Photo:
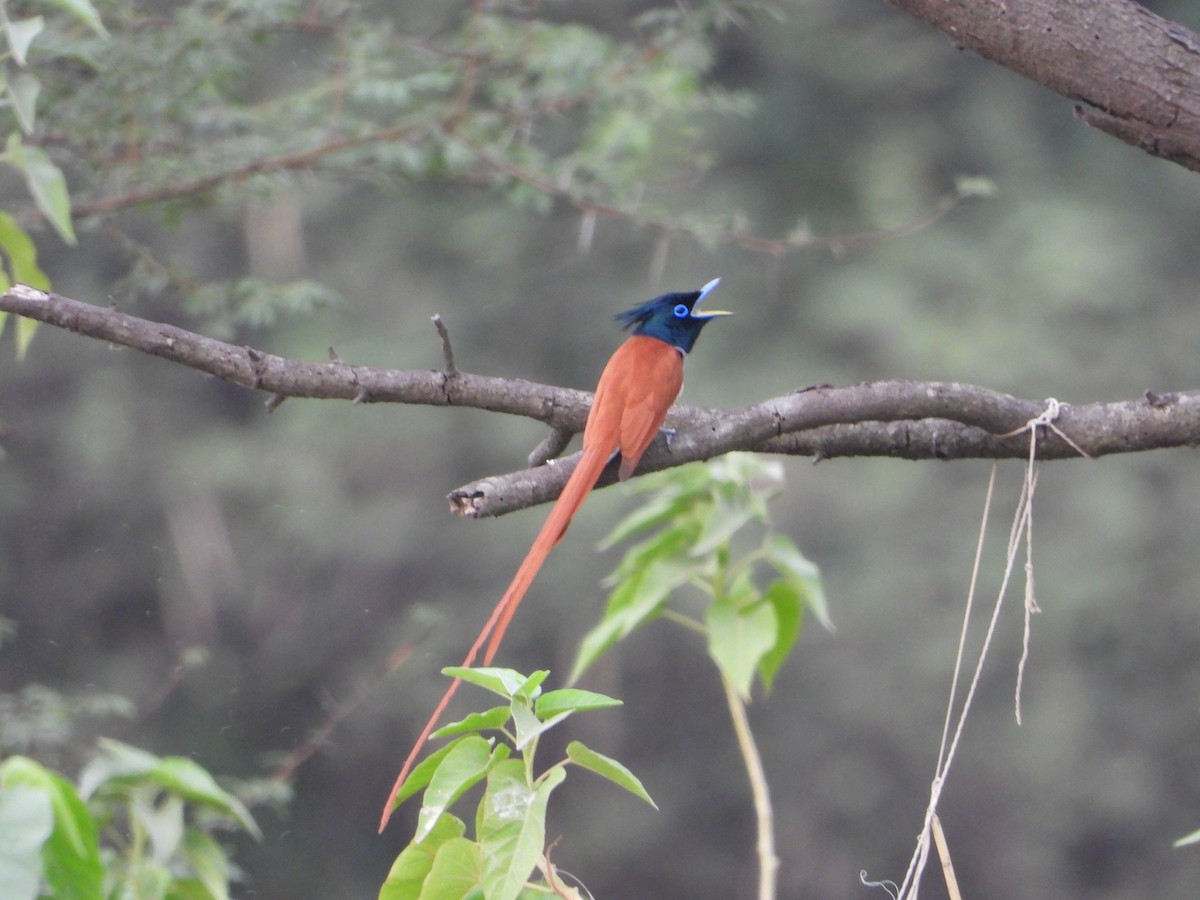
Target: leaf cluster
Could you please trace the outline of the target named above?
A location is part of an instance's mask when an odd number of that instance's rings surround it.
[[[194,761],[183,757],[161,757],[107,738],[81,773],[78,786],[29,757],[12,755],[0,764],[0,894],[8,900],[51,898],[78,900],[129,897],[168,900],[227,900],[236,872],[215,834],[218,829],[234,828],[260,839],[259,828],[243,803]]]
[[[29,58],[35,39],[47,32],[47,20],[42,14],[13,19],[7,6],[0,4],[0,41],[6,50],[0,56],[0,107],[7,108],[10,120],[0,163],[14,169],[21,177],[37,210],[68,244],[76,243],[66,179],[60,167],[45,150],[27,139],[35,133],[43,82],[40,70],[35,71]],[[49,289],[49,280],[38,265],[36,249],[30,237],[9,212],[0,209],[0,252],[4,265],[0,273],[0,290],[6,290],[16,282],[42,289]],[[43,0],[42,6],[63,11],[66,23],[82,23],[95,34],[104,35],[104,28],[90,0]],[[35,323],[19,319],[16,328],[18,355],[23,354],[36,329]],[[0,330],[4,326],[6,317],[0,315]]]
[[[565,758],[535,775],[534,758],[540,736],[577,712],[620,706],[620,701],[587,690],[569,689],[541,692],[549,671],[537,671],[527,676],[510,669],[452,667],[443,673],[503,696],[505,703],[441,728],[432,736],[456,738],[417,765],[397,794],[397,804],[424,790],[415,836],[394,863],[379,894],[380,900],[418,900],[435,897],[447,900],[479,896],[478,891],[491,900],[541,897],[554,887],[558,877],[545,855],[545,817],[550,794],[565,780],[567,765],[575,765],[600,775],[654,806],[640,781],[622,764],[575,741],[568,745]],[[482,781],[486,783],[476,811],[474,840],[465,836],[466,824],[448,811],[465,793]],[[541,867],[545,882],[536,888],[527,884],[533,869]],[[512,743],[497,743],[483,734],[497,731]]]
[[[606,547],[638,536],[610,578],[612,589],[601,621],[584,637],[570,677],[573,682],[609,648],[641,626],[669,612],[672,618],[706,635],[710,657],[743,698],[748,697],[756,673],[768,690],[798,637],[806,608],[827,628],[833,627],[817,567],[785,536],[772,530],[767,501],[781,488],[782,466],[750,454],[734,453],[706,464],[681,467],[639,479],[633,489],[652,497],[619,523],[605,540]],[[668,609],[668,601],[688,585],[709,599],[701,620]],[[750,542],[744,550],[734,544],[740,539]]]

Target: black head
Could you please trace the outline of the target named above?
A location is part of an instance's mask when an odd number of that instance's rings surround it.
[[[733,314],[725,311],[700,311],[699,305],[719,284],[720,278],[711,281],[698,291],[667,293],[615,316],[625,329],[632,328],[633,334],[650,336],[671,344],[685,354],[690,351],[704,325],[713,318]]]

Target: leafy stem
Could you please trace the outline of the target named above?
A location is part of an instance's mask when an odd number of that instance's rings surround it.
[[[768,784],[760,755],[750,727],[744,701],[728,678],[722,673],[721,680],[739,748],[749,777],[756,821],[759,882],[758,900],[774,900],[776,893],[776,874],[779,864],[775,849],[773,825],[773,812]]]
[[[772,529],[766,502],[779,491],[781,467],[747,454],[732,454],[709,465],[686,467],[644,478],[637,489],[651,493],[650,500],[615,527],[606,544],[637,537],[612,576],[613,589],[603,618],[582,641],[573,680],[611,646],[645,623],[659,616],[705,636],[710,657],[718,669],[739,750],[749,779],[756,820],[760,900],[775,900],[777,867],[771,801],[764,767],[750,728],[745,706],[756,675],[768,690],[799,635],[803,612],[808,609],[825,625],[831,624],[818,572],[789,539]],[[684,586],[694,587],[709,599],[702,623],[667,606],[670,599]]]

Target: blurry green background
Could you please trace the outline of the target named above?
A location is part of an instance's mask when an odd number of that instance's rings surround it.
[[[998,190],[913,235],[842,253],[813,250],[777,257],[674,238],[657,278],[654,231],[602,217],[588,253],[578,249],[579,211],[557,203],[544,216],[514,207],[488,189],[417,182],[384,190],[348,180],[289,190],[264,212],[188,211],[170,228],[154,208],[123,214],[123,227],[194,278],[313,278],[342,294],[345,303],[224,335],[276,354],[321,361],[331,344],[345,361],[382,367],[437,368],[442,352],[428,317],[443,315],[463,370],[589,388],[620,338],[609,315],[651,295],[723,278],[713,304],[739,314],[706,331],[689,363],[687,402],[736,408],[812,383],[894,378],[963,380],[1023,396],[1080,403],[1198,386],[1200,178],[1076,123],[1068,101],[953,47],[945,36],[875,0],[807,0],[749,14],[717,36],[711,82],[755,96],[750,115],[705,117],[693,148],[715,158],[704,177],[679,183],[675,205],[699,215],[747,214],[755,234],[784,235],[803,219],[819,234],[850,234],[903,224],[926,213],[962,174],[992,179]],[[465,481],[520,467],[543,429],[475,411],[290,400],[268,417],[261,397],[168,363],[45,327],[19,363],[10,337],[0,349],[0,611],[18,630],[0,654],[0,688],[39,682],[66,692],[115,692],[149,705],[189,646],[206,647],[210,660],[138,721],[96,727],[160,753],[188,754],[214,772],[251,777],[294,748],[405,640],[425,639],[294,777],[295,799],[283,815],[260,809],[266,839],[237,847],[249,898],[372,897],[411,830],[415,807],[377,837],[378,811],[410,743],[445,684],[437,670],[458,661],[536,533],[545,509],[478,523],[450,517],[443,495]],[[1019,728],[1012,700],[1021,638],[1020,583],[1012,593],[940,813],[966,897],[1195,897],[1200,850],[1170,846],[1200,824],[1200,566],[1195,559],[1200,487],[1189,450],[1046,465],[1033,513],[1038,602]],[[811,624],[773,692],[751,707],[777,811],[781,897],[865,897],[858,873],[901,881],[927,800],[990,463],[791,460],[775,519],[822,569],[838,633]],[[754,819],[717,681],[694,637],[659,623],[617,648],[583,685],[624,698],[624,709],[581,717],[572,735],[629,764],[661,806],[660,813],[587,775],[569,781],[550,805],[555,862],[579,876],[598,898],[744,898],[754,896]],[[612,489],[595,495],[543,571],[507,639],[502,663],[566,676],[577,643],[604,603],[600,580],[619,557],[594,545],[632,500]],[[40,234],[43,265],[60,293],[105,304],[121,274],[105,232],[83,230],[78,250]],[[1003,463],[980,601],[992,599],[1022,471]],[[654,3],[543,3],[545,14],[623,35],[630,17]],[[469,4],[429,2],[380,7],[398,30],[431,35],[453,27]],[[304,245],[275,265],[247,250],[247,228],[266,234],[298,213]],[[125,310],[205,331],[206,320],[166,301],[121,302]],[[300,39],[273,48],[281,79],[305,63]],[[1196,30],[1200,9],[1183,0],[1147,5]],[[933,870],[921,896],[945,895]]]

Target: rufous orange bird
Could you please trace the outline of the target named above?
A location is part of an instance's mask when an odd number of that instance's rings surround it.
[[[614,353],[601,374],[583,434],[581,457],[508,588],[468,652],[462,667],[471,666],[486,641],[482,664],[490,665],[520,602],[554,545],[562,538],[569,524],[610,460],[620,453],[619,477],[624,480],[631,476],[682,388],[684,361],[704,326],[712,318],[731,314],[724,311],[700,311],[700,303],[718,286],[720,279],[714,279],[698,291],[667,293],[617,315],[616,320],[633,333]],[[385,806],[379,829],[384,830],[393,810],[395,799],[419,754],[461,682],[456,677],[450,685],[409,753]]]

